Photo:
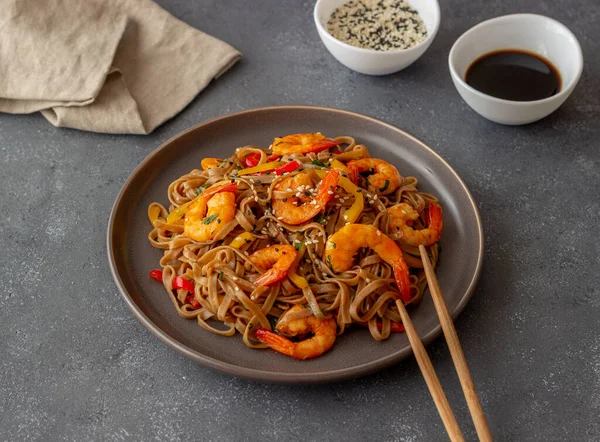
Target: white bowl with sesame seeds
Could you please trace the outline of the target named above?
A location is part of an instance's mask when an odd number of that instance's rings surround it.
[[[319,35],[326,48],[341,63],[347,67],[362,74],[373,75],[385,75],[397,72],[407,67],[416,61],[428,48],[434,39],[440,24],[440,8],[437,0],[406,0],[412,11],[418,13],[417,20],[421,20],[426,32],[420,32],[421,27],[412,28],[412,20],[407,18],[408,31],[399,31],[390,36],[386,30],[383,35],[378,32],[379,24],[373,29],[366,29],[362,26],[364,17],[358,17],[359,22],[350,32],[359,29],[360,35],[355,36],[365,44],[371,46],[369,39],[373,40],[373,47],[379,48],[361,47],[349,44],[333,36],[328,30],[328,22],[337,9],[348,4],[350,0],[317,0],[314,9],[314,20]],[[402,23],[403,18],[399,19],[390,18],[395,24]],[[410,47],[400,48],[405,38]],[[367,3],[374,0],[353,0]],[[404,9],[397,11],[402,16]],[[384,0],[386,4],[390,4],[390,0]],[[402,25],[401,29],[406,29],[406,25]],[[383,40],[384,44],[378,44]]]

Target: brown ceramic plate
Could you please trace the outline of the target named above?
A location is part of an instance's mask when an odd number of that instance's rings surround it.
[[[107,241],[109,262],[114,279],[128,306],[137,318],[157,337],[175,349],[206,366],[235,375],[262,381],[297,383],[334,381],[365,375],[392,365],[412,353],[406,334],[397,334],[382,342],[375,342],[366,329],[355,327],[340,336],[331,350],[321,357],[306,361],[298,361],[270,350],[255,350],[245,347],[240,336],[224,337],[212,334],[200,328],[194,320],[185,320],[178,316],[162,286],[148,276],[149,270],[157,268],[162,252],[151,247],[146,237],[151,227],[147,219],[147,205],[154,200],[167,204],[167,188],[172,181],[199,165],[203,157],[229,157],[236,147],[249,144],[268,146],[274,137],[294,133],[321,131],[331,137],[348,135],[367,145],[372,155],[396,164],[401,174],[416,176],[420,183],[420,189],[438,196],[444,211],[444,232],[441,240],[442,252],[437,274],[451,313],[455,316],[460,313],[473,293],[481,270],[483,250],[483,235],[479,214],[470,193],[454,170],[437,154],[417,139],[393,126],[363,115],[335,109],[297,106],[254,109],[213,119],[188,130],[166,142],[152,153],[138,166],[124,185],[116,200],[109,221]],[[410,313],[423,341],[427,344],[440,334],[440,326],[430,296],[426,296],[422,304]]]

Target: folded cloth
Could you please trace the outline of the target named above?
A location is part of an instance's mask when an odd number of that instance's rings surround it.
[[[53,125],[97,132],[147,134],[182,110],[209,82],[229,69],[242,56],[237,50],[225,43],[193,28],[175,18],[150,0],[44,0],[1,0],[0,23],[0,112],[25,113],[40,111]]]

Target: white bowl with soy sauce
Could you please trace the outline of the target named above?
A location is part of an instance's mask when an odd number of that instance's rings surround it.
[[[357,72],[369,75],[385,75],[397,72],[409,66],[424,54],[435,37],[440,25],[440,8],[437,0],[317,0],[314,9],[314,20],[319,35],[326,48],[340,63]]]
[[[513,14],[484,21],[464,33],[452,46],[448,59],[451,76],[457,90],[466,103],[479,114],[492,121],[507,125],[520,125],[535,122],[549,115],[562,105],[577,85],[583,69],[583,56],[578,40],[568,28],[556,20],[536,14]]]

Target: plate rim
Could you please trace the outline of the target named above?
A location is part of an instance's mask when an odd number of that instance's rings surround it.
[[[112,244],[116,239],[114,227],[116,212],[130,184],[133,180],[152,158],[176,140],[204,126],[208,126],[222,120],[239,117],[248,114],[269,111],[303,110],[332,112],[370,121],[378,125],[382,125],[410,139],[431,154],[451,173],[462,188],[473,210],[476,221],[479,247],[476,268],[466,291],[452,315],[454,320],[462,312],[474,293],[482,271],[484,248],[484,232],[477,204],[463,180],[445,159],[419,139],[396,126],[373,117],[351,111],[329,107],[298,105],[282,105],[252,108],[219,116],[206,120],[171,137],[162,143],[143,159],[131,173],[123,184],[111,208],[106,237],[107,257],[113,279],[128,308],[139,321],[155,336],[170,347],[202,365],[215,370],[251,380],[275,383],[310,384],[341,381],[367,375],[386,368],[408,357],[413,352],[410,346],[385,357],[356,366],[332,371],[321,371],[306,373],[294,373],[267,371],[240,366],[216,359],[191,349],[167,334],[146,316],[133,300],[127,291],[115,264],[116,251]],[[427,345],[441,334],[441,325],[439,324],[422,338],[423,345]]]

